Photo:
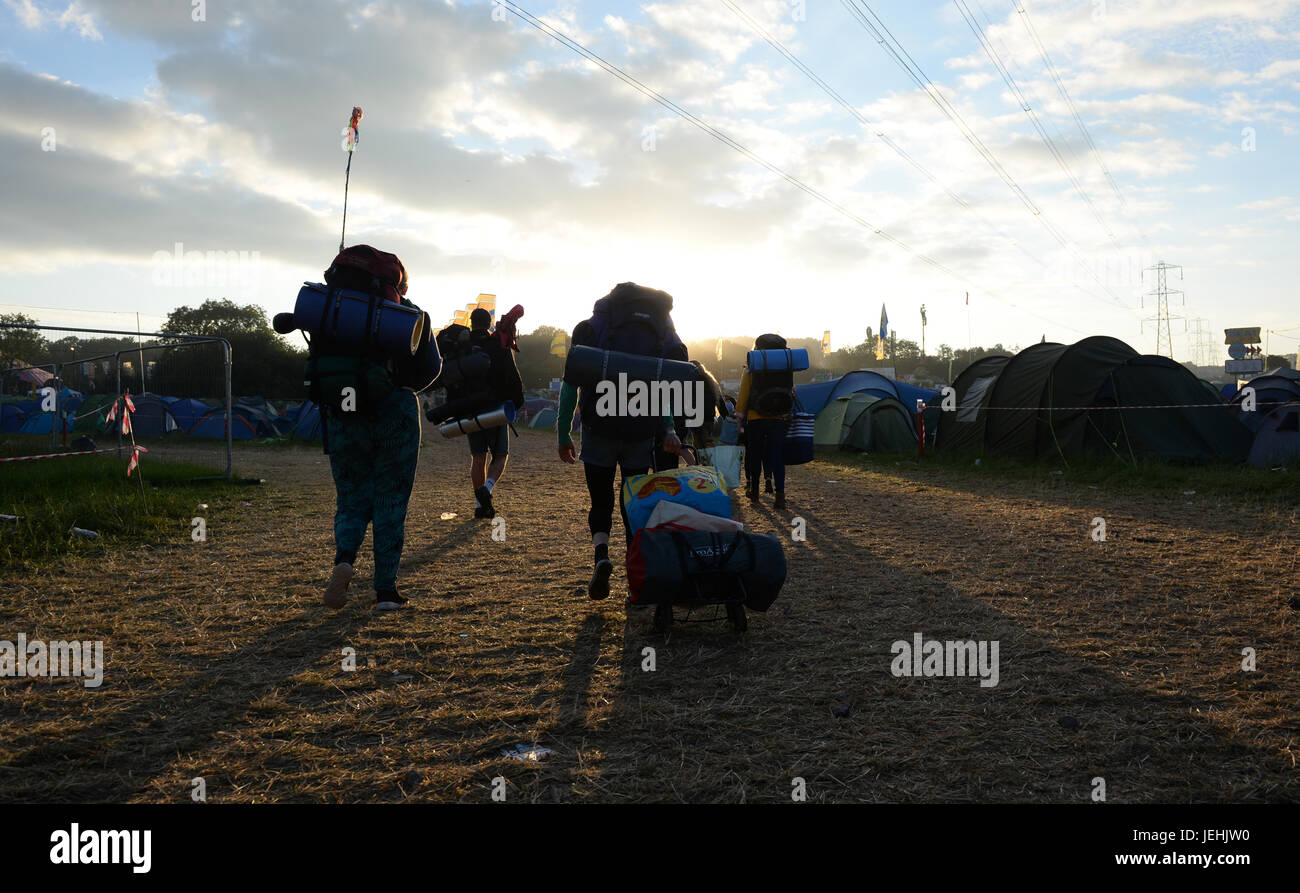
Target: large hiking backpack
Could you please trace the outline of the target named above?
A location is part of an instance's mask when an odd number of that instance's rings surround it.
[[[618,284],[608,295],[595,302],[592,317],[575,327],[572,343],[613,351],[685,361],[688,353],[671,320],[672,296],[663,291],[626,282]],[[595,412],[596,396],[593,389],[585,389],[580,408],[584,425],[612,437],[632,440],[653,437],[659,420],[646,417],[602,417]]]
[[[425,415],[431,422],[440,423],[450,419],[472,416],[500,402],[492,390],[492,358],[487,349],[487,339],[475,339],[468,327],[454,322],[440,331],[435,339],[442,357],[442,370],[433,386],[445,390],[446,402],[429,410]]]
[[[328,285],[358,290],[401,304],[407,289],[407,274],[403,264],[396,255],[378,250],[368,245],[357,245],[343,249],[336,257],[323,275]]]
[[[794,404],[794,392],[793,371],[788,370],[751,372],[751,381],[749,405],[758,414],[771,417],[781,417],[789,414]],[[755,350],[780,350],[788,347],[785,339],[778,335],[770,334],[760,336],[755,343]]]
[[[311,340],[304,377],[310,398],[345,419],[354,413],[370,415],[396,390],[395,365],[390,358],[375,350],[363,350],[326,337],[318,336]],[[377,302],[385,300],[411,305],[403,299],[407,283],[407,275],[403,263],[394,255],[363,244],[346,248],[338,254],[324,274],[326,284],[334,288],[364,292]]]

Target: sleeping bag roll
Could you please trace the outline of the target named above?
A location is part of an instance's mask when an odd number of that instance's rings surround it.
[[[429,422],[440,425],[447,421],[473,417],[494,410],[501,404],[487,392],[481,392],[464,397],[453,399],[428,409],[425,415]]]
[[[747,367],[750,372],[779,371],[791,371],[795,372],[807,370],[810,365],[808,350],[801,348],[795,349],[782,349],[752,350],[747,353]]]
[[[415,308],[392,302],[358,291],[333,287],[318,283],[304,283],[298,294],[293,316],[295,325],[313,336],[319,336],[339,344],[365,351],[375,350],[397,359],[412,357],[420,347],[426,324],[426,314]]]
[[[490,411],[471,417],[448,422],[440,426],[439,430],[443,437],[449,439],[466,434],[496,428],[513,421],[515,414],[515,408],[512,402],[507,401]]]
[[[787,577],[787,563],[780,540],[774,535],[739,531],[734,533],[661,528],[638,530],[627,556],[628,585],[632,604],[652,604],[702,600],[708,603],[742,602],[749,610],[766,611],[777,597]]]
[[[594,387],[600,380],[617,381],[619,374],[625,374],[629,380],[642,381],[694,381],[697,375],[694,365],[688,362],[600,349],[583,345],[576,345],[570,349],[565,364],[564,381],[579,387]]]
[[[436,383],[439,388],[453,388],[461,384],[487,375],[491,367],[491,357],[484,351],[474,351],[474,352],[446,361]]]
[[[442,361],[438,347],[433,337],[428,314],[424,313],[423,332],[419,346],[413,356],[400,358],[395,363],[395,382],[401,387],[408,387],[419,393],[431,387],[439,376],[442,368]]]

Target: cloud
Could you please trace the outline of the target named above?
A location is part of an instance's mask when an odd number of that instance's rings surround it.
[[[83,8],[79,0],[73,0],[60,12],[38,6],[33,0],[4,0],[5,4],[11,8],[22,25],[30,30],[38,30],[48,23],[56,24],[62,29],[75,29],[83,39],[98,41],[103,39],[92,14]]]

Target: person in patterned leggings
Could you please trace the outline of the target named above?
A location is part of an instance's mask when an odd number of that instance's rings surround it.
[[[373,524],[374,585],[378,610],[396,610],[408,602],[397,590],[396,578],[405,537],[405,519],[413,486],[420,445],[421,427],[417,396],[410,388],[399,387],[381,404],[373,417],[352,418],[331,412],[326,420],[331,469],[338,496],[334,527],[336,546],[335,567],[325,594],[326,606],[341,607],[346,601],[347,589],[353,575],[356,556],[369,525]]]

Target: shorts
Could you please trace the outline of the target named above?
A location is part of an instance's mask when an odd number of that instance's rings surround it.
[[[650,469],[653,464],[654,443],[653,438],[625,440],[601,434],[584,425],[581,436],[581,451],[579,457],[582,462],[599,467],[620,467],[632,469]]]
[[[477,431],[467,434],[471,456],[481,456],[491,452],[494,459],[509,455],[509,425],[502,425],[485,431]]]

